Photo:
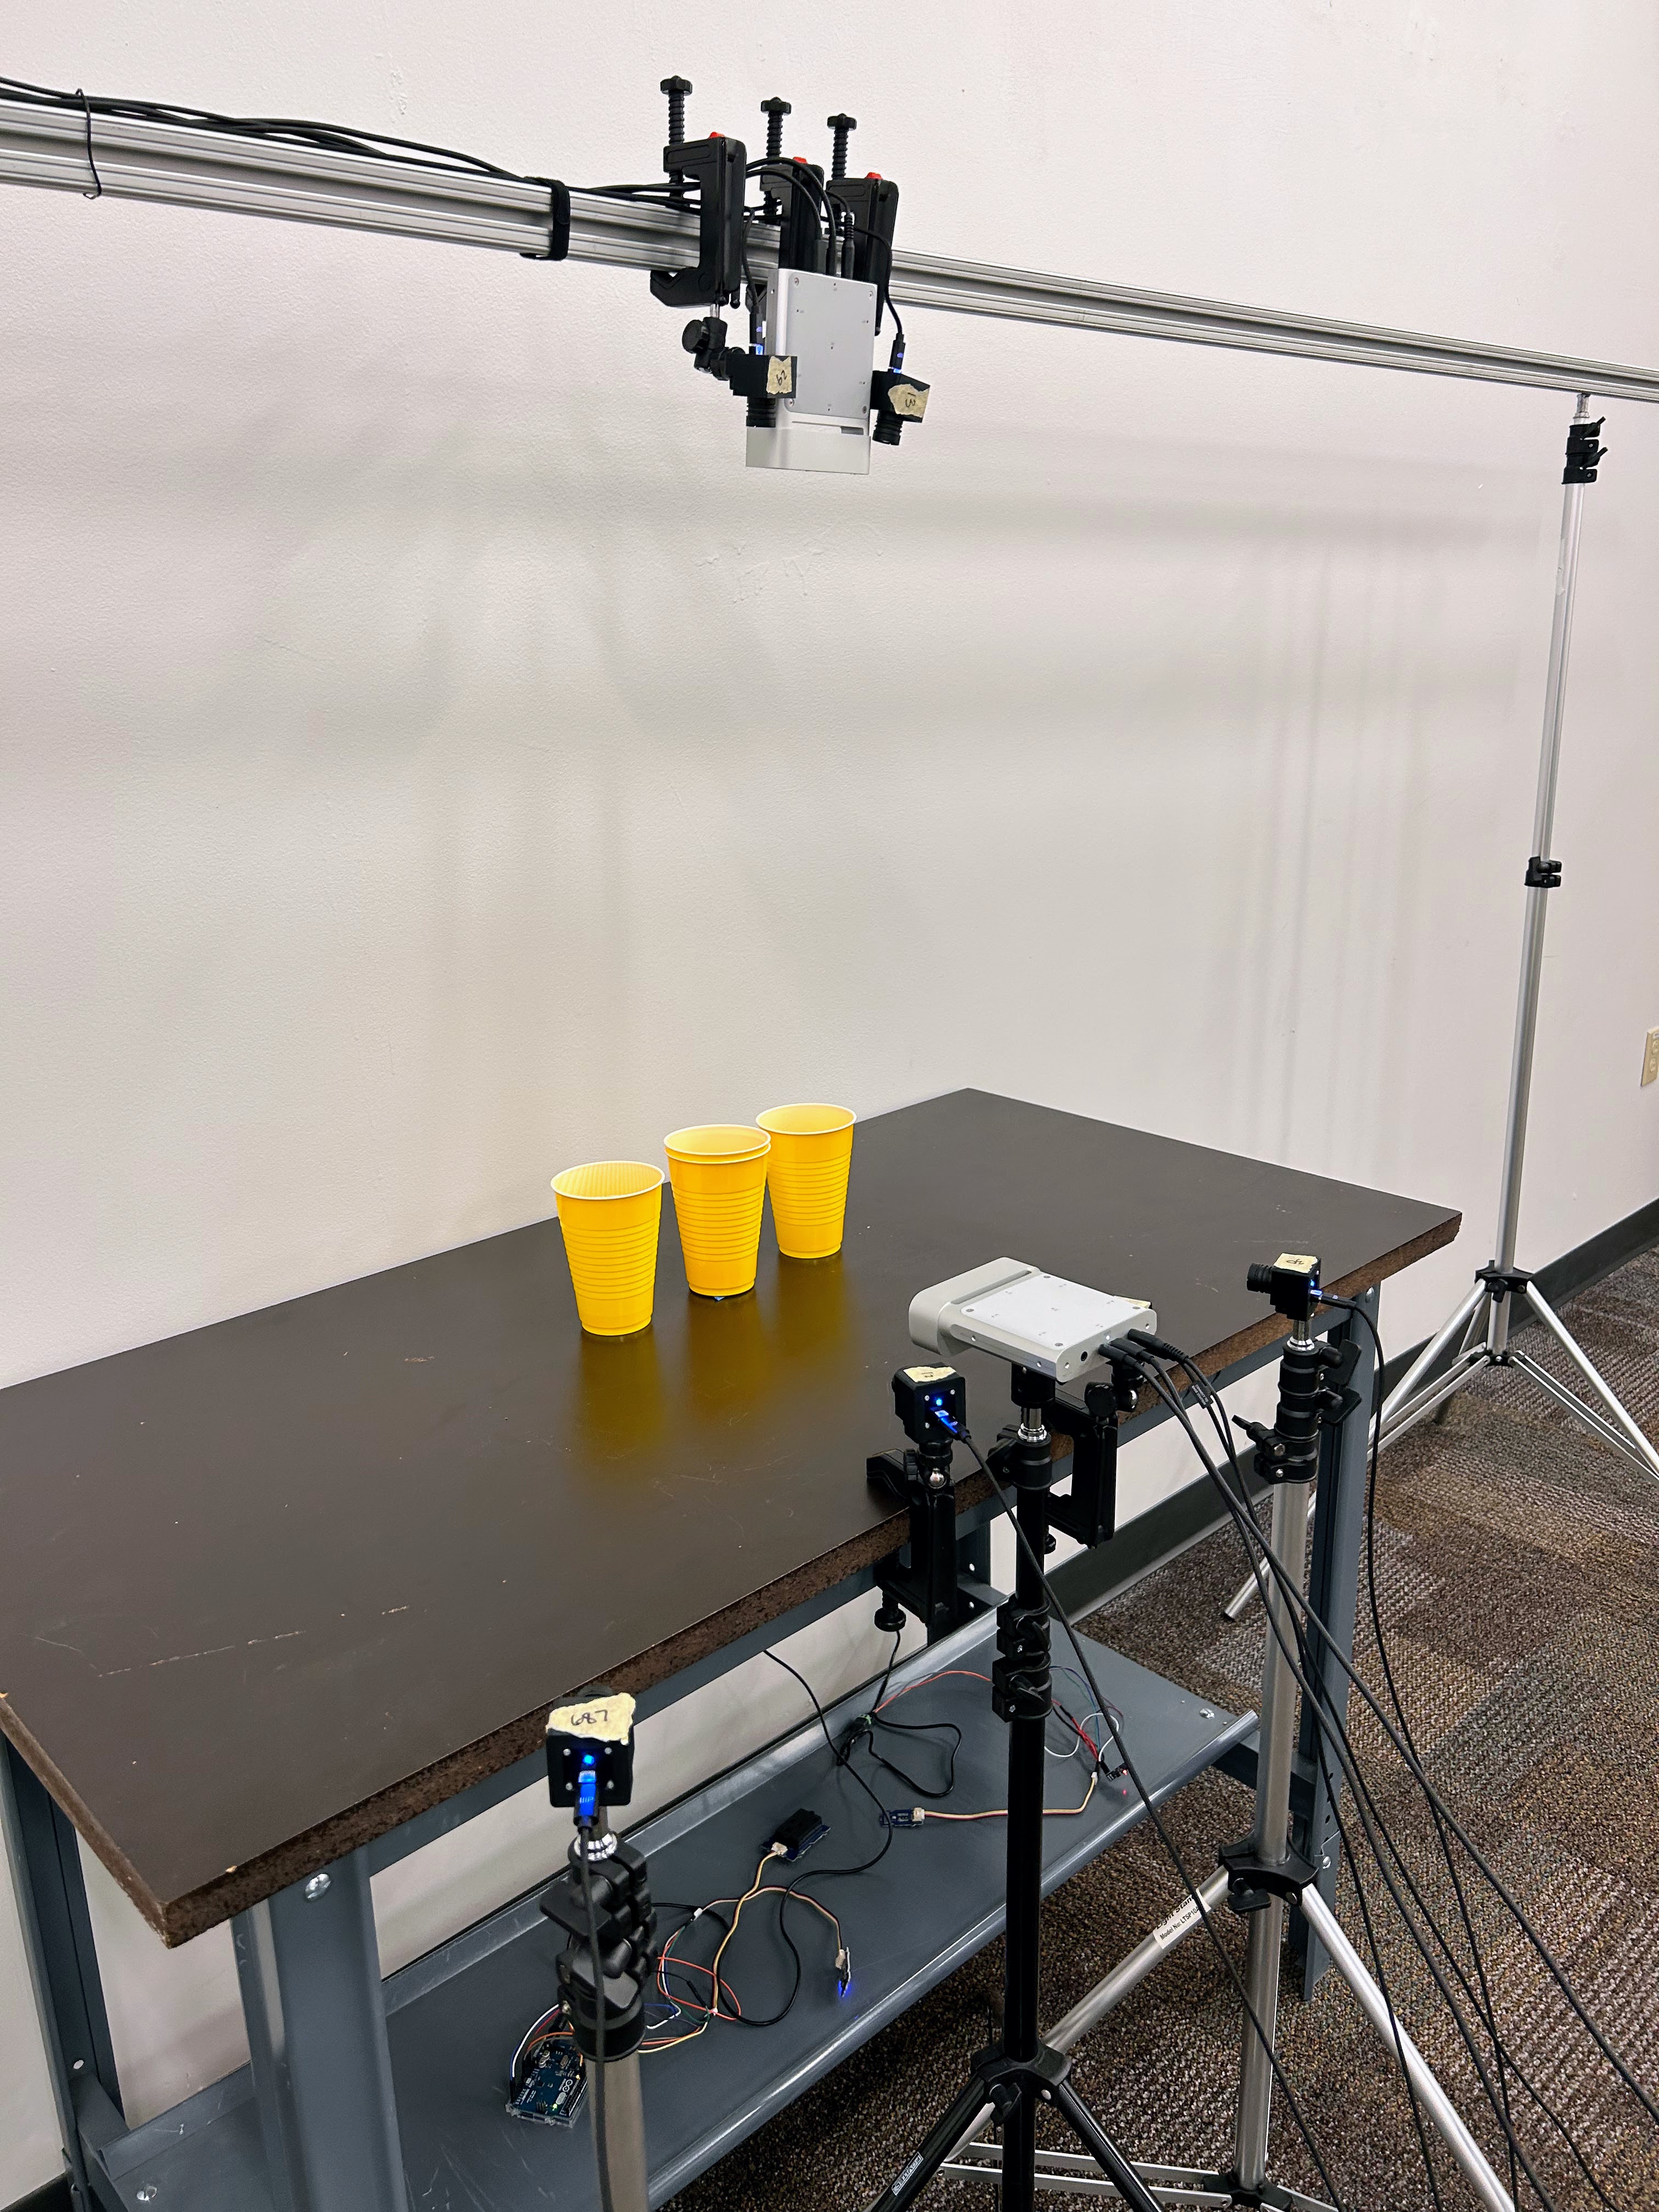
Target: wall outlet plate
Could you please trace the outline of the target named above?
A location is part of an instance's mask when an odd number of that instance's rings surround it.
[[[1647,1031],[1641,1081],[1643,1087],[1650,1085],[1659,1079],[1659,1026]]]

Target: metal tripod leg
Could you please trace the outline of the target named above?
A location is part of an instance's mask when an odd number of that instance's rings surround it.
[[[1382,1411],[1382,1434],[1386,1440],[1397,1426],[1403,1409],[1411,1402],[1455,1341],[1466,1352],[1468,1331],[1487,1295],[1486,1285],[1478,1282],[1463,1303],[1428,1343],[1385,1401]]]
[[[1525,1295],[1537,1318],[1551,1333],[1588,1383],[1605,1404],[1620,1433],[1609,1438],[1620,1449],[1650,1473],[1659,1476],[1659,1452],[1631,1416],[1533,1282],[1527,1283]],[[1583,1408],[1576,1400],[1570,1400],[1569,1407],[1589,1425],[1595,1425],[1594,1409]],[[1542,1381],[1542,1371],[1529,1359],[1524,1363]],[[1608,1425],[1601,1420],[1598,1428],[1605,1433]]]
[[[1385,1999],[1328,1905],[1310,1887],[1303,1893],[1302,1908],[1386,2047],[1397,2057],[1402,2054],[1414,2095],[1446,2143],[1482,2204],[1491,2212],[1515,2212],[1513,2201],[1413,2042],[1391,2014]]]
[[[1058,2021],[1046,2039],[1051,2047],[1067,2052],[1124,1999],[1180,1942],[1202,1924],[1200,1913],[1188,1897]],[[1197,1887],[1206,1913],[1218,1910],[1226,1896],[1227,1879],[1224,1870],[1218,1869]]]
[[[1381,1443],[1385,1449],[1439,1409],[1492,1363],[1486,1345],[1482,1342],[1462,1352],[1458,1362],[1438,1379],[1420,1388],[1414,1397],[1398,1405],[1391,1424],[1384,1428]]]

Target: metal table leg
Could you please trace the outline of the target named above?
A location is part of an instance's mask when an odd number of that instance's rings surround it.
[[[408,2212],[366,1852],[359,1851],[235,1917],[233,1937],[275,2212]]]
[[[100,2090],[108,2100],[103,2110],[119,2113],[118,2087],[75,1831],[44,1788],[9,1744],[0,1739],[0,1813],[70,2187],[77,2212],[93,2212],[97,2203],[88,2178],[80,2134],[76,2091]]]

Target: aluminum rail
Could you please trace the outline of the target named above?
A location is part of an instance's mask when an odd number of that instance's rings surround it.
[[[290,146],[193,127],[94,115],[88,161],[87,118],[80,113],[0,99],[0,181],[91,195],[94,162],[104,196],[250,214],[534,255],[545,246],[548,198],[535,183]],[[1103,283],[899,252],[890,288],[899,305],[1013,320],[1655,403],[1659,401],[1659,371],[1212,301]],[[634,270],[684,265],[695,260],[696,223],[664,208],[573,191],[569,258]],[[764,234],[757,233],[750,247],[757,264],[767,259]]]

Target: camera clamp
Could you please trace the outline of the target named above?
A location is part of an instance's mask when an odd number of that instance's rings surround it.
[[[670,307],[700,309],[681,334],[694,366],[745,400],[748,466],[867,474],[872,442],[897,446],[906,425],[923,419],[930,387],[905,372],[902,330],[896,331],[886,368],[873,368],[873,348],[885,313],[898,324],[890,295],[899,187],[874,172],[858,179],[846,174],[848,140],[857,122],[843,112],[827,118],[834,145],[830,169],[782,153],[782,124],[792,106],[775,95],[760,104],[768,121],[765,157],[751,163],[744,143],[719,131],[696,140],[684,136],[690,80],[678,75],[661,81],[668,103],[668,139],[661,152],[669,205],[697,218],[697,260],[693,267],[651,272],[652,295]],[[749,314],[746,343],[732,343],[724,312],[744,300]],[[744,205],[751,173],[763,187],[759,206]],[[626,197],[645,188],[615,187]]]
[[[896,1410],[914,1449],[872,1455],[866,1462],[866,1479],[909,1508],[908,1555],[895,1553],[878,1565],[875,1578],[883,1600],[875,1625],[887,1633],[898,1630],[907,1612],[922,1623],[933,1642],[1002,1599],[981,1577],[964,1573],[954,1482],[952,1431],[966,1427],[966,1378],[952,1367],[915,1366],[897,1370],[892,1381]],[[1107,1541],[1115,1533],[1120,1418],[1135,1407],[1135,1383],[1121,1368],[1109,1382],[1091,1382],[1080,1402],[1050,1386],[1046,1412],[1049,1430],[1070,1441],[1071,1494],[1049,1498],[1048,1524],[1087,1547]],[[1062,1460],[1054,1479],[1066,1472]]]

